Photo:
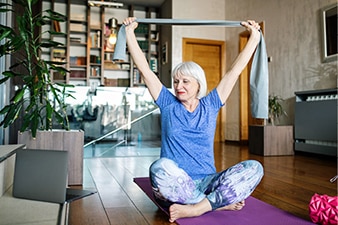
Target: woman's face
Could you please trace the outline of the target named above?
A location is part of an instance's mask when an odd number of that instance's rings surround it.
[[[176,75],[174,78],[174,84],[175,94],[177,98],[181,101],[188,101],[192,99],[196,99],[199,89],[199,84],[197,80],[194,77],[182,75]]]

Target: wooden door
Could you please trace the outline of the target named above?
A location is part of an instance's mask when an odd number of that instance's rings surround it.
[[[193,61],[200,65],[205,71],[208,88],[208,92],[217,86],[225,70],[225,41],[220,41],[200,39],[183,38],[183,61]],[[221,141],[224,139],[222,134],[222,111],[220,111],[217,120],[217,126],[215,136],[215,141]]]
[[[240,76],[239,83],[240,81],[240,142],[247,142],[248,140],[248,132],[250,124],[251,125],[264,125],[264,119],[256,119],[252,117],[250,105],[250,83],[249,85],[250,77],[250,71],[252,62],[252,58],[247,65],[247,66],[242,72]],[[249,38],[249,31],[245,31],[239,34],[239,51],[241,51],[245,46]],[[264,35],[264,22],[259,23],[262,31]]]

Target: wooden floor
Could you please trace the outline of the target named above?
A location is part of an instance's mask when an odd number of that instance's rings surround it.
[[[133,177],[147,177],[149,165],[158,157],[159,148],[149,148],[144,145],[140,148],[130,147],[123,147],[116,150],[112,149],[91,151],[91,155],[84,159],[84,183],[82,189],[97,190],[97,194],[85,198],[71,203],[69,225],[136,225],[151,224],[155,225],[170,224],[166,215],[159,210],[133,182]],[[331,184],[329,179],[337,174],[337,157],[323,157],[316,155],[297,154],[293,156],[265,157],[249,154],[247,146],[243,146],[221,143],[215,143],[215,157],[217,170],[222,170],[240,161],[248,159],[256,159],[264,165],[265,174],[260,184],[254,192],[253,196],[265,202],[303,218],[309,220],[307,207],[311,197],[315,193],[333,195],[337,195],[337,182]],[[90,157],[97,154],[101,157]]]

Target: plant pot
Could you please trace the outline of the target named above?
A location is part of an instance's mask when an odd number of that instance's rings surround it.
[[[35,139],[33,139],[30,131],[23,132],[18,134],[18,144],[25,144],[27,149],[33,149],[56,150],[69,151],[68,158],[68,185],[82,185],[83,181],[83,158],[84,132],[81,130],[72,130],[68,131],[64,130],[53,130],[51,131],[38,131]]]
[[[294,155],[293,138],[293,125],[279,126],[273,126],[269,125],[265,126],[256,126],[249,126],[249,152],[253,154],[268,156],[290,155]]]

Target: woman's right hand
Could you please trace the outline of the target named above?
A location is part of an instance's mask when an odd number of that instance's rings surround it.
[[[125,18],[123,22],[123,23],[125,26],[126,31],[133,31],[138,27],[138,23],[136,21],[136,17],[127,17],[129,18]]]

